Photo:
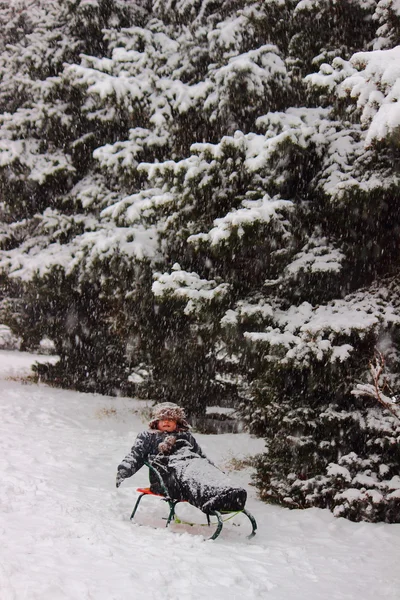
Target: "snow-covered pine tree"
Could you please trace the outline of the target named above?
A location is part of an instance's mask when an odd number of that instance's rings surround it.
[[[247,343],[245,364],[251,374],[250,400],[245,407],[256,431],[267,431],[267,453],[259,460],[257,480],[263,497],[294,506],[329,506],[338,514],[354,519],[400,521],[398,462],[398,420],[369,401],[355,402],[351,394],[354,382],[368,376],[368,363],[377,347],[382,347],[390,364],[389,378],[393,389],[399,388],[398,337],[398,284],[396,279],[371,285],[340,300],[325,302],[339,294],[365,286],[375,277],[398,272],[398,230],[399,150],[397,134],[399,109],[396,90],[399,74],[396,60],[397,48],[383,53],[358,53],[349,63],[337,57],[331,66],[322,64],[320,74],[307,78],[310,85],[325,95],[318,100],[326,106],[325,116],[308,110],[310,129],[287,119],[294,110],[286,111],[285,122],[276,114],[259,120],[270,136],[273,122],[279,124],[281,138],[270,139],[290,153],[298,146],[301,158],[303,147],[312,153],[313,177],[306,182],[304,167],[297,173],[281,171],[281,179],[290,189],[306,191],[307,202],[295,204],[303,225],[315,227],[317,236],[309,230],[307,243],[285,267],[280,277],[266,283],[273,293],[269,299],[242,301],[223,320],[236,348],[238,324]],[[286,306],[297,295],[302,304]],[[282,152],[276,151],[276,160],[282,160]]]
[[[2,195],[2,270],[8,274],[7,293],[21,302],[8,302],[10,322],[23,338],[23,345],[33,347],[45,335],[52,339],[61,358],[49,376],[59,381],[86,389],[113,390],[117,387],[129,388],[128,376],[135,361],[132,328],[125,326],[133,305],[144,302],[143,281],[149,277],[147,263],[155,248],[150,232],[135,231],[127,228],[118,229],[101,217],[101,209],[117,197],[106,178],[94,168],[93,149],[125,135],[128,127],[122,109],[117,105],[110,111],[116,115],[113,122],[104,111],[100,114],[86,105],[80,88],[72,84],[69,65],[79,63],[81,53],[102,54],[106,45],[104,27],[119,29],[143,18],[144,10],[139,3],[100,0],[93,2],[22,2],[3,10],[9,15],[0,62],[1,69],[0,98],[2,103],[0,184]],[[107,280],[107,273],[111,273],[114,281]],[[129,308],[125,302],[129,292]]]
[[[212,330],[214,367],[208,373],[230,393],[243,395],[242,408],[252,429],[266,438],[267,452],[260,458],[256,478],[262,497],[291,506],[330,506],[336,514],[355,519],[399,521],[398,432],[397,421],[370,400],[356,399],[351,393],[357,382],[368,376],[368,365],[377,347],[387,346],[393,387],[399,387],[397,292],[396,279],[378,280],[398,272],[398,162],[395,48],[386,55],[360,53],[348,62],[353,51],[374,44],[370,21],[373,5],[353,2],[351,8],[365,14],[365,25],[354,38],[344,3],[338,3],[331,16],[342,36],[347,32],[349,44],[337,47],[337,38],[332,37],[325,53],[327,30],[322,39],[314,39],[317,56],[302,66],[304,76],[312,64],[321,65],[319,74],[304,77],[304,97],[295,96],[299,106],[274,111],[242,123],[244,131],[225,137],[218,144],[196,143],[188,159],[138,166],[147,172],[152,188],[142,194],[136,207],[165,225],[161,231],[165,255],[179,272],[156,277],[168,285],[154,284],[157,297],[168,305],[172,296],[182,303],[181,318],[191,314],[193,331]],[[281,64],[280,77],[283,99],[290,83],[299,79],[291,57]],[[210,287],[224,291],[219,310],[209,310]],[[313,3],[298,3],[294,15],[307,12]],[[166,317],[166,323],[177,320],[178,303]],[[223,87],[211,96],[222,99],[226,80],[214,80]],[[198,294],[199,278],[206,293]],[[224,119],[228,134],[232,118]],[[220,309],[230,305],[222,319]],[[266,93],[265,112],[270,109]],[[366,94],[374,85],[377,93]]]
[[[151,162],[165,154],[175,158],[182,156],[197,139],[218,138],[221,131],[229,132],[240,126],[246,130],[254,126],[254,114],[279,107],[287,94],[289,80],[277,47],[267,43],[253,49],[247,40],[244,52],[231,59],[232,50],[221,51],[222,38],[218,50],[215,45],[216,30],[211,37],[212,43],[201,52],[202,60],[210,63],[204,82],[192,77],[183,52],[177,60],[176,53],[185,44],[191,47],[198,33],[195,29],[167,28],[168,35],[160,35],[161,23],[148,23],[147,29],[126,31],[118,39],[130,53],[118,47],[113,53],[113,72],[118,73],[122,67],[139,84],[144,80],[151,83],[141,96],[147,107],[148,128],[131,128],[129,141],[99,148],[94,154],[102,166],[120,179],[128,174],[131,180],[141,181],[148,170],[150,186],[126,197],[103,212],[113,217],[118,225],[141,223],[157,223],[164,269],[177,263],[172,274],[174,285],[161,285],[164,276],[157,275],[157,293],[155,297],[156,324],[151,349],[155,392],[184,404],[190,412],[204,412],[207,405],[220,401],[224,389],[214,376],[216,360],[214,354],[216,336],[227,287],[213,280],[207,256],[200,257],[186,241],[190,234],[212,226],[213,219],[240,205],[246,196],[252,174],[246,174],[242,165],[244,154],[241,139],[226,142],[221,160],[214,160],[212,146],[187,159],[163,162]],[[260,104],[243,101],[246,89],[255,91]],[[256,188],[253,196],[259,212],[263,213],[263,197]],[[223,29],[232,30],[232,22],[228,19],[220,25]],[[204,305],[200,312],[204,321],[199,320],[196,307],[203,301]],[[193,286],[193,297],[184,291]],[[141,38],[140,58],[136,49]],[[237,279],[241,278],[239,264],[237,270]],[[236,93],[242,85],[243,95]],[[180,280],[182,289],[175,290]],[[202,35],[202,44],[209,40]]]

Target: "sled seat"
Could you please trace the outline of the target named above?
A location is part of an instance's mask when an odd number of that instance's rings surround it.
[[[166,520],[166,528],[171,522],[187,524],[193,527],[194,523],[181,521],[176,514],[176,506],[181,502],[189,502],[185,500],[177,500],[170,497],[167,489],[160,473],[154,466],[149,463],[144,463],[156,476],[164,493],[160,494],[153,492],[150,487],[144,488],[136,488],[139,494],[129,520],[133,520],[137,511],[141,501],[144,496],[152,496],[157,497],[168,503],[169,507],[169,514]],[[216,529],[209,539],[214,541],[220,534],[223,527],[224,521],[228,520],[241,513],[245,515],[251,522],[252,530],[248,538],[252,538],[256,534],[257,524],[253,516],[245,509],[237,511],[213,511],[209,513],[205,513],[207,520],[207,524],[210,528],[211,524],[210,516],[216,517],[217,521],[217,525]]]
[[[137,488],[136,491],[144,495],[151,495],[159,497],[164,498],[164,496],[156,493],[150,490],[152,489],[148,487],[149,488]]]

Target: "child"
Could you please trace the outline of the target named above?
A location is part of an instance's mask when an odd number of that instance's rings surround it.
[[[233,487],[227,476],[209,461],[191,433],[185,415],[184,410],[175,404],[167,403],[158,404],[154,410],[153,418],[149,424],[149,430],[141,433],[137,437],[131,450],[118,467],[116,483],[117,488],[121,485],[122,481],[135,473],[147,462],[152,465],[158,470],[171,497],[177,500],[186,500],[206,513],[211,513],[216,510],[242,510],[245,505],[247,494],[245,490],[241,488]],[[150,486],[152,491],[162,494],[163,492],[159,482],[152,470],[150,470]]]

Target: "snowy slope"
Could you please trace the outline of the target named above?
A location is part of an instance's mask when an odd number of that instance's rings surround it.
[[[138,516],[145,527],[129,523],[129,515],[136,495],[135,487],[148,481],[144,470],[115,490],[115,467],[128,450],[137,432],[143,428],[141,402],[59,390],[42,385],[24,384],[17,377],[28,372],[32,357],[24,354],[0,351],[1,418],[0,423],[0,600],[195,600],[199,599],[236,600],[263,598],[274,600],[369,600],[384,599],[397,600],[400,596],[400,525],[358,524],[335,518],[326,510],[291,511],[263,504],[256,499],[254,488],[250,487],[248,507],[258,520],[259,530],[253,541],[246,540],[246,523],[234,526],[230,521],[217,541],[203,541],[204,528],[175,527],[175,532],[163,529],[161,517],[166,507],[161,501],[145,498]],[[259,451],[263,443],[244,434],[197,437],[206,452],[216,462],[225,468],[230,459]],[[234,472],[233,477],[245,485],[251,480],[247,471]]]

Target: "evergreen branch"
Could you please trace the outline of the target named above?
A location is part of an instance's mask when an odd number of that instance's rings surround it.
[[[369,368],[372,376],[373,384],[357,384],[356,389],[351,391],[351,394],[359,396],[367,396],[375,398],[383,407],[390,411],[393,416],[400,420],[400,416],[393,404],[394,401],[392,397],[385,395],[384,390],[388,389],[391,394],[392,392],[386,379],[384,376],[385,366],[385,359],[380,351],[376,350],[374,360],[374,362],[370,361]],[[383,375],[383,380],[380,379]]]

